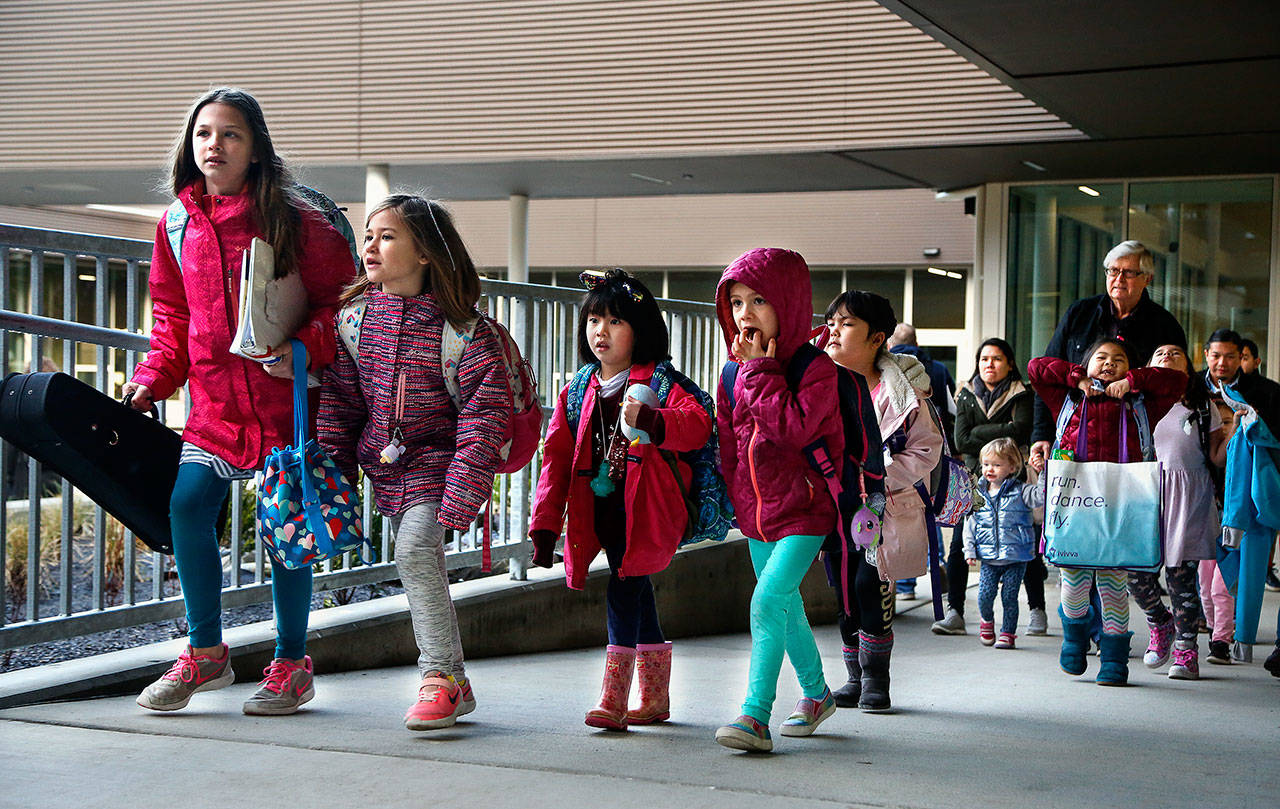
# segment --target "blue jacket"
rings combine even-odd
[[[1005,480],[995,495],[990,495],[984,480],[976,489],[984,500],[984,507],[968,516],[964,528],[965,557],[994,562],[1010,563],[1031,561],[1035,556],[1035,541],[1032,508],[1043,508],[1045,503],[1044,486],[1039,483],[1024,483],[1012,477]]]
[[[1255,417],[1242,423],[1229,442],[1226,468],[1223,525],[1248,531],[1280,530],[1280,443],[1264,419]],[[1244,397],[1228,386],[1225,393],[1238,401]]]

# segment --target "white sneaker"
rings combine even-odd
[[[933,623],[930,630],[935,634],[942,635],[967,635],[964,619],[962,615],[954,609],[948,608],[947,612],[944,618]]]
[[[1048,624],[1046,610],[1038,608],[1034,608],[1029,611],[1029,617],[1027,631],[1027,635],[1032,636],[1042,636],[1047,635]]]

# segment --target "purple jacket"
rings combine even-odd
[[[774,358],[760,358],[743,363],[735,381],[735,408],[730,408],[723,386],[717,386],[717,424],[721,449],[721,465],[740,528],[747,536],[769,542],[793,535],[825,536],[835,529],[837,510],[821,475],[808,464],[800,449],[823,436],[837,466],[843,453],[844,440],[837,396],[837,368],[825,353],[808,367],[797,391],[788,390],[784,374],[786,365],[800,345],[809,340],[812,326],[812,295],[808,267],[799,253],[775,248],[759,248],[743,254],[726,269],[716,291],[717,316],[728,344],[737,333],[728,299],[730,288],[738,281],[752,288],[774,307],[780,323]]]

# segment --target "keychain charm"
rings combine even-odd
[[[391,441],[382,451],[380,455],[380,462],[384,464],[392,464],[398,461],[402,456],[404,452],[404,446],[402,442],[403,437],[398,427],[394,432]]]
[[[589,485],[596,497],[606,497],[615,490],[614,482],[610,479],[608,470],[609,468],[607,461],[602,461],[596,475],[591,481]]]

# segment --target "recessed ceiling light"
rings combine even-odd
[[[927,273],[943,276],[947,276],[947,271],[939,268],[933,267],[927,267]]]
[[[656,184],[671,185],[670,181],[650,176],[637,173],[630,173],[630,177],[643,181]]]
[[[1034,170],[1041,172],[1046,172],[1047,168],[1039,164],[1029,160],[1022,160],[1022,164]]]
[[[1100,192],[1086,185],[1078,185],[1078,190],[1087,195],[1094,197],[1100,197]]]

